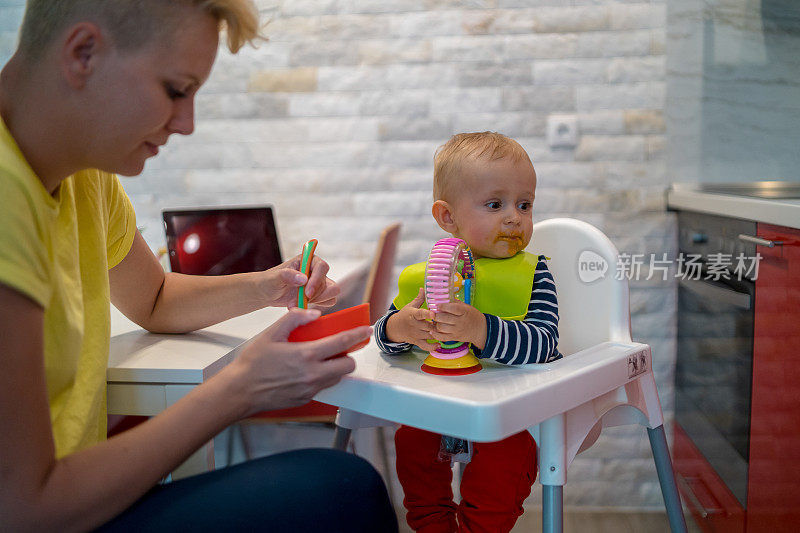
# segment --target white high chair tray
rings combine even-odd
[[[555,415],[565,412],[635,380],[652,369],[649,345],[636,343],[606,342],[578,352],[551,363],[520,366],[509,366],[482,360],[483,369],[477,373],[461,376],[440,376],[425,373],[419,369],[426,354],[420,351],[401,355],[386,355],[379,350],[373,339],[365,348],[352,354],[358,364],[356,370],[335,386],[317,394],[316,400],[377,418],[479,442],[496,441],[538,424]]]

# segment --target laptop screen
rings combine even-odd
[[[279,265],[282,261],[272,207],[216,208],[166,210],[162,213],[165,226],[171,268],[173,272],[198,275],[223,275],[264,270]]]

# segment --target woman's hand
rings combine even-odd
[[[368,326],[358,327],[335,335],[311,342],[287,342],[288,335],[298,326],[308,323],[320,316],[320,311],[293,309],[245,346],[240,356],[222,372],[232,372],[238,382],[236,389],[245,394],[248,413],[292,407],[302,405],[310,401],[316,393],[339,382],[342,377],[355,369],[355,361],[349,356],[331,358],[370,336],[372,329]]]
[[[386,335],[391,342],[400,343],[411,343],[426,351],[430,351],[436,348],[435,344],[428,343],[427,340],[432,338],[431,329],[432,325],[430,321],[434,315],[430,310],[420,308],[425,298],[421,287],[417,296],[409,303],[388,319],[386,325]]]
[[[278,307],[284,306],[288,308],[297,307],[298,291],[299,287],[306,286],[305,293],[312,308],[326,308],[334,305],[339,294],[340,290],[336,283],[327,277],[329,266],[326,262],[315,255],[311,264],[310,275],[308,279],[300,270],[302,255],[298,255],[293,258],[271,269],[264,271],[259,283],[260,290],[265,300],[271,303],[267,305]]]

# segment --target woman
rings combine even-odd
[[[29,0],[21,31],[19,48],[0,73],[0,311],[0,520],[4,529],[88,530],[106,524],[109,529],[187,527],[195,530],[242,527],[293,530],[391,531],[397,528],[384,487],[374,470],[358,458],[329,450],[291,452],[156,487],[158,481],[205,442],[234,421],[258,411],[300,405],[354,369],[352,358],[326,359],[370,335],[370,328],[357,328],[313,343],[286,343],[290,330],[319,316],[319,310],[293,310],[254,340],[233,363],[158,417],[105,441],[105,376],[109,336],[109,300],[137,324],[153,332],[186,332],[269,305],[288,306],[302,284],[317,306],[332,305],[339,289],[326,276],[328,265],[316,259],[308,279],[297,271],[297,258],[265,272],[207,278],[165,273],[135,228],[134,211],[113,173],[136,175],[172,134],[192,133],[194,95],[210,73],[223,27],[232,52],[259,37],[257,13],[250,0]]]

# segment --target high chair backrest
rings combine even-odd
[[[555,280],[559,307],[559,351],[566,356],[605,341],[630,342],[630,319],[628,286],[626,277],[616,275],[618,251],[615,246],[600,230],[588,223],[574,219],[556,218],[534,223],[532,239],[526,251],[547,255],[549,268]]]

